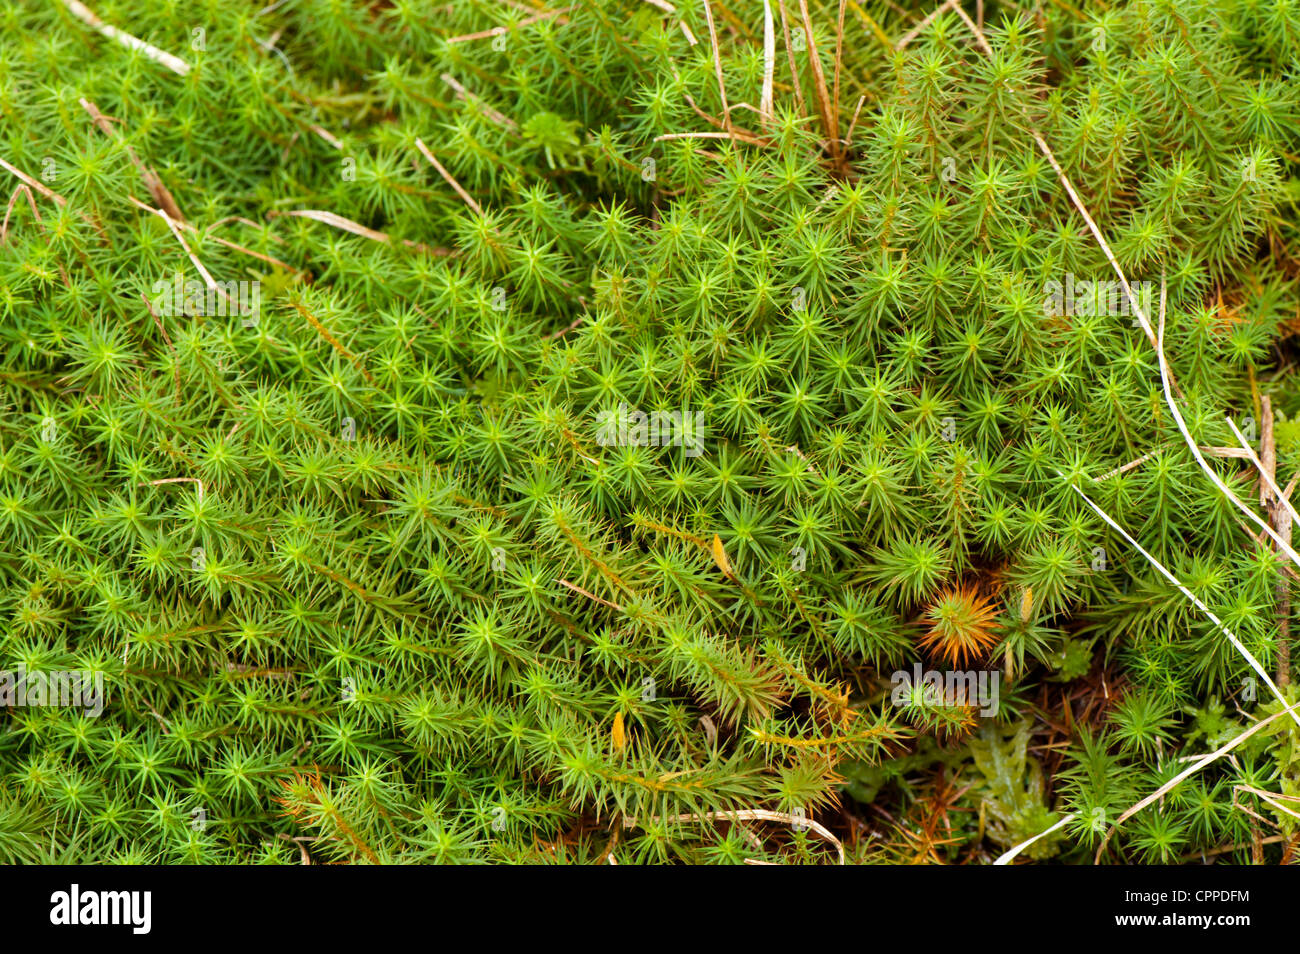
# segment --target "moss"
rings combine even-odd
[[[1296,14],[1286,3],[1127,0],[1097,15],[987,4],[987,50],[952,9],[894,49],[928,12],[874,2],[852,7],[841,45],[834,3],[775,19],[771,83],[763,62],[763,0],[710,7],[590,0],[569,7],[318,0],[269,5],[101,0],[94,12],[162,53],[114,42],[58,3],[0,10],[0,156],[11,188],[0,258],[0,658],[9,672],[73,674],[105,695],[62,706],[11,703],[0,730],[0,857],[219,864],[327,862],[828,862],[835,854],[802,824],[817,819],[859,859],[983,862],[1064,814],[1112,819],[1165,780],[1210,700],[1230,700],[1254,719],[1273,699],[1238,650],[1073,491],[1082,488],[1281,676],[1284,558],[1255,540],[1190,455],[1163,399],[1157,356],[1079,206],[1086,207],[1146,311],[1167,301],[1163,346],[1195,444],[1236,447],[1226,416],[1261,438],[1263,397],[1294,417],[1288,339],[1295,315]],[[1232,787],[1267,788],[1291,750],[1273,746],[1205,770],[1203,798],[1121,827],[1105,857],[1149,862],[1246,842]],[[1027,856],[1090,861],[1100,836],[1082,823],[1038,843]],[[995,678],[997,704],[948,691],[956,664]],[[895,704],[897,675],[936,670],[943,695]],[[1239,456],[1209,463],[1246,500],[1255,490]],[[1300,465],[1289,421],[1275,433],[1280,482]],[[758,810],[743,830],[718,813]]]

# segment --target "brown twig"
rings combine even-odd
[[[304,270],[295,267],[275,257],[245,247],[216,235],[207,235],[206,237],[223,246],[250,256],[262,261],[285,269],[296,274],[305,274]],[[144,211],[160,215],[166,215],[162,211],[151,207],[132,196],[127,196],[128,201]],[[185,231],[196,235],[200,234],[200,230],[191,224],[179,221],[174,224]],[[225,221],[235,220],[259,229],[259,224],[237,217],[233,217],[214,224],[211,228],[216,228]],[[270,236],[276,241],[281,241],[277,236]]]
[[[777,0],[778,8],[780,15],[788,62],[797,104],[802,115],[807,113],[797,66],[793,50],[792,37],[787,14],[784,4],[784,0]]]
[[[709,0],[703,0],[703,3],[712,51],[715,74],[719,89],[724,127],[729,133],[733,131],[722,69],[720,48],[711,6]]]
[[[832,158],[838,163],[841,157],[839,137],[824,73],[816,48],[811,18],[806,0],[799,0],[810,66],[812,71],[820,116],[827,141],[827,146]]]
[[[34,200],[30,187],[21,183],[13,192],[7,206],[3,222],[0,226],[0,245],[5,245],[7,237],[7,232],[12,211],[20,193],[25,194],[37,223],[39,227],[42,222],[41,217]]]
[[[955,0],[945,0],[947,1],[937,8],[916,26],[901,38],[895,46],[895,50],[902,50],[908,45],[938,17],[952,6]]]
[[[373,377],[364,365],[360,358],[340,343],[328,329],[301,303],[296,302],[292,305],[324,339],[340,354],[349,360],[368,381],[373,383]]]
[[[173,360],[173,368],[177,398],[181,399],[182,391],[179,364],[177,360],[174,346],[160,318],[147,295],[141,292],[141,297],[172,354]]]
[[[66,198],[54,192],[32,177],[28,175],[2,158],[0,158],[0,167],[9,172],[30,188],[34,189],[45,197],[61,207],[67,204]]]
[[[623,612],[623,608],[617,604],[599,597],[592,593],[567,581],[566,579],[561,578],[556,581],[565,587],[609,608],[613,609],[619,612]]]
[[[111,124],[116,121],[102,113],[95,104],[81,97],[78,102],[89,115],[96,126],[107,136],[123,146],[131,162],[136,168],[155,202],[175,221],[184,223],[185,219],[171,193],[162,182],[157,173],[142,162],[132,147],[122,139]]]
[[[424,157],[430,162],[443,178],[456,192],[467,205],[480,217],[484,215],[483,211],[476,201],[464,190],[458,182],[435,157],[420,138],[416,138],[415,144]]]

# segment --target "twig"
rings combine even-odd
[[[1294,710],[1300,702],[1277,712],[1241,733],[1215,751],[1204,756],[1149,795],[1125,811],[1110,828],[1097,850],[1095,861],[1099,862],[1102,854],[1117,828],[1130,817],[1161,798],[1184,780],[1232,750],[1265,727],[1286,713],[1296,718]]]
[[[343,147],[342,141],[319,125],[311,124],[307,128],[334,148],[341,151]]]
[[[348,349],[303,305],[299,302],[294,302],[293,306],[324,339],[339,353],[349,360],[368,381],[373,383],[373,377],[364,365],[360,358]]]
[[[565,579],[561,578],[556,581],[562,585],[571,590],[585,596],[594,601],[600,604],[613,609],[619,612],[623,612],[623,608],[617,604],[604,599],[593,594],[586,590],[571,583]]]
[[[172,354],[173,360],[173,368],[177,398],[180,399],[182,395],[182,390],[179,364],[177,360],[174,346],[160,318],[147,295],[141,292],[141,297]]]
[[[261,253],[225,239],[219,236],[210,234],[205,236],[223,246],[258,259],[267,263],[281,267],[296,274],[305,274],[303,270],[295,267],[273,256]],[[159,210],[151,207],[132,196],[127,196],[128,201],[145,211],[155,214],[165,214]],[[192,224],[185,222],[174,223],[183,230],[192,234],[199,235],[201,231]],[[260,228],[259,224],[235,217],[234,220],[240,221],[253,227]],[[219,222],[210,227],[215,228],[223,223]],[[280,241],[278,237],[272,235],[273,240]]]
[[[291,836],[286,833],[280,833],[279,838],[295,843],[300,852],[300,860],[303,865],[313,865],[313,861],[308,851],[305,843],[311,839],[304,837],[297,837]]]
[[[78,102],[90,116],[95,125],[107,136],[123,146],[130,160],[141,176],[150,194],[158,205],[173,219],[183,224],[185,220],[174,198],[155,171],[144,164],[130,145],[121,139],[118,133],[112,126],[113,119],[104,115],[95,104],[81,97]]]
[[[766,127],[772,123],[774,110],[773,95],[775,50],[774,23],[770,0],[763,0],[764,6],[764,74],[760,104],[760,123]]]
[[[1077,817],[1073,812],[1043,831],[1018,844],[998,857],[992,864],[996,866],[1002,866],[1010,864],[1023,850],[1039,840],[1049,835],[1062,827]]]
[[[1272,466],[1268,466],[1266,462],[1259,459],[1231,418],[1224,418],[1242,447],[1242,455],[1253,463],[1261,476],[1261,507],[1277,507],[1285,510],[1292,521],[1300,521],[1300,516],[1274,480],[1276,461],[1274,447]],[[1270,444],[1273,439],[1271,422],[1265,431],[1266,439]],[[1264,407],[1271,409],[1271,400],[1266,396],[1261,399],[1265,402]]]
[[[580,325],[585,317],[585,315],[580,315],[565,327],[545,336],[548,339],[553,339],[561,337],[567,333]]]
[[[847,148],[851,146],[853,134],[866,99],[866,94],[860,96],[851,122],[845,136],[844,143]]]
[[[506,34],[512,29],[518,29],[546,19],[564,15],[574,8],[566,7],[558,10],[541,12],[523,19],[514,24],[513,27],[500,26],[470,34],[461,35],[449,38],[445,42],[449,45],[489,38]]]
[[[1260,676],[1276,698],[1286,707],[1286,700],[1272,679],[1256,658],[1225,625],[1214,612],[1172,574],[1168,569],[1146,550],[1125,530],[1075,485],[1071,483],[1071,487],[1098,516],[1121,536],[1148,561],[1151,565],[1197,607],[1225,635],[1237,650]],[[1292,714],[1293,718],[1300,727],[1300,715]],[[1063,480],[1066,476],[1058,471]]]
[[[1164,447],[1157,447],[1151,451],[1126,464],[1116,468],[1097,478],[1093,481],[1099,483],[1107,480],[1114,476],[1120,475],[1139,466],[1146,461],[1161,451]]]
[[[478,215],[482,217],[484,213],[478,204],[461,186],[456,180],[434,156],[421,139],[417,138],[415,142],[418,149],[435,168],[443,178],[457,193],[468,206]]]
[[[687,822],[712,821],[721,819],[734,822],[759,820],[804,826],[835,846],[841,866],[846,863],[846,854],[842,842],[832,833],[818,822],[810,818],[799,818],[788,813],[761,809],[743,809],[739,810],[684,814],[651,819],[651,823],[660,821],[670,824],[678,824]]]
[[[844,23],[847,0],[839,0],[836,35],[836,43],[834,63],[832,102],[834,131],[837,137],[840,126],[840,92],[843,57]]]
[[[721,139],[742,142],[752,145],[763,146],[769,145],[767,142],[737,131],[707,132],[692,132],[665,134],[655,137],[654,142],[684,139]]]
[[[391,243],[391,237],[386,233],[370,229],[335,213],[324,210],[307,210],[273,210],[267,213],[269,217],[284,216],[307,218],[371,240],[386,244]],[[452,254],[450,249],[432,247],[406,239],[401,242],[411,248],[438,256],[446,256]]]
[[[168,226],[202,277],[209,291],[222,297],[232,307],[238,308],[227,293],[218,285],[188,244],[181,232],[179,223],[162,210],[141,206],[148,211],[160,217]]]
[[[784,4],[784,0],[777,0],[782,26],[789,68],[791,73],[792,83],[798,107],[801,114],[807,113],[796,62],[793,49],[792,38],[787,14]]]
[[[66,205],[67,201],[64,197],[53,191],[2,158],[0,158],[0,167],[9,172],[25,184],[38,192],[61,207]]]
[[[827,145],[833,159],[838,161],[840,157],[839,138],[824,74],[816,48],[811,19],[806,0],[799,0],[799,4],[807,43],[807,53],[814,80],[820,114],[827,141]]]
[[[943,4],[937,8],[916,26],[901,38],[895,46],[895,50],[902,50],[908,45],[938,17],[952,6],[955,0],[946,0]]]
[[[510,119],[491,107],[480,98],[471,93],[449,73],[443,73],[440,77],[444,83],[453,89],[461,98],[478,103],[488,117],[502,126],[512,131],[517,130],[517,125]]]
[[[728,132],[732,132],[732,123],[722,70],[720,48],[711,6],[709,0],[702,0],[706,18],[706,22],[712,50],[715,73],[721,99],[722,115],[724,127]]]
[[[1243,791],[1261,798],[1275,809],[1300,820],[1300,813],[1281,804],[1277,799],[1285,799],[1295,801],[1300,801],[1300,796],[1268,792],[1246,785],[1236,785],[1234,789],[1234,794]]]
[[[129,48],[142,52],[147,58],[166,67],[181,76],[187,76],[191,68],[188,63],[105,22],[78,0],[64,0],[65,6],[73,15],[104,36]]]
[[[8,226],[13,208],[20,193],[25,194],[37,223],[39,227],[42,222],[40,214],[35,203],[31,188],[24,184],[20,184],[13,192],[7,206],[3,222],[0,226],[0,245],[6,244]]]
[[[1276,450],[1274,418],[1269,394],[1261,397],[1262,454],[1260,500],[1277,532],[1290,544],[1295,511],[1289,500],[1289,491],[1278,491],[1276,483]],[[1284,687],[1289,685],[1291,680],[1290,616],[1291,612],[1290,582],[1284,573],[1277,582],[1275,589],[1278,634],[1275,672],[1278,685]]]

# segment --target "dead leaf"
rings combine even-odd
[[[612,739],[615,750],[620,752],[624,750],[626,745],[626,739],[623,714],[619,712],[615,714],[612,732]]]
[[[733,570],[729,559],[719,535],[715,534],[712,541],[711,550],[712,555],[716,564],[726,577],[733,582],[739,582]]]

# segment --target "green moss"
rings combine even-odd
[[[1117,816],[1215,729],[1191,714],[1219,698],[1256,716],[1270,697],[1243,695],[1250,668],[1215,628],[1073,493],[1074,481],[1197,594],[1270,670],[1278,666],[1281,559],[1254,541],[1191,457],[1169,415],[1152,346],[1112,286],[1113,268],[1034,139],[1041,133],[1142,299],[1167,285],[1166,352],[1197,444],[1235,445],[1224,417],[1257,419],[1261,391],[1294,416],[1284,348],[1294,314],[1297,13],[1281,1],[1132,0],[1082,19],[1055,5],[1030,19],[990,2],[987,56],[951,10],[896,52],[854,18],[837,69],[834,4],[815,3],[788,56],[778,23],[771,112],[766,117],[761,0],[719,6],[717,61],[702,7],[591,0],[534,14],[499,4],[101,0],[95,13],[189,64],[184,72],[94,32],[58,3],[0,10],[0,157],[34,184],[13,193],[0,262],[0,667],[83,673],[106,686],[105,707],[13,705],[0,720],[0,858],[216,863],[334,862],[723,862],[833,859],[798,823],[812,816],[852,842],[865,829],[888,842],[885,857],[982,862],[1064,814]],[[1292,772],[1288,748],[1207,769],[1202,793],[1114,836],[1110,858],[1160,861],[1243,841],[1232,788]],[[895,705],[894,673],[947,668],[943,643],[971,646],[959,665],[998,677],[997,706]],[[1090,861],[1097,832],[1080,823],[1035,844],[1027,856]],[[979,607],[979,633],[929,633],[933,606],[959,592]],[[871,20],[898,39],[930,11],[868,2]],[[758,845],[709,813],[777,810],[796,824],[754,823]],[[1290,422],[1278,418],[1279,481],[1300,465]],[[1254,479],[1229,457],[1210,462],[1248,500]],[[920,815],[939,840],[919,847],[901,834]],[[825,111],[809,56],[811,39],[828,82]],[[148,212],[174,200],[186,227]]]

